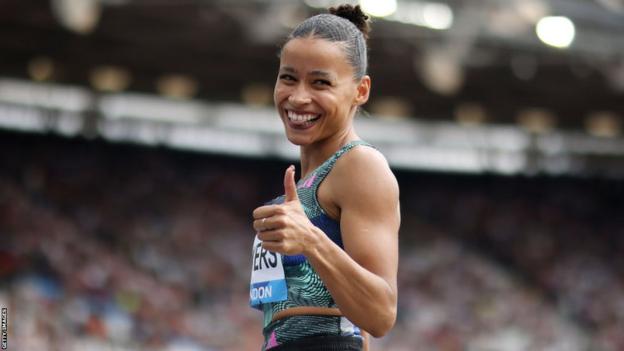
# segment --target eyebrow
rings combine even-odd
[[[329,79],[333,79],[333,75],[330,73],[326,71],[320,70],[314,70],[310,72],[310,75],[319,76]],[[292,67],[288,66],[284,66],[279,70],[286,72],[296,74],[298,73],[297,70]]]
[[[333,75],[325,71],[319,70],[315,70],[311,72],[310,73],[310,74],[316,76],[320,76],[329,79],[333,78]]]
[[[293,68],[289,66],[285,66],[280,68],[280,71],[284,71],[290,73],[297,73],[297,71]]]

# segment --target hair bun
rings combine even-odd
[[[330,13],[335,15],[346,19],[353,23],[362,33],[365,39],[368,39],[370,28],[369,22],[368,21],[369,17],[363,13],[359,5],[354,6],[345,4],[337,7],[331,7],[329,10]]]

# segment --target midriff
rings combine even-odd
[[[300,315],[309,315],[332,316],[342,316],[342,314],[338,308],[334,308],[311,306],[300,306],[298,307],[292,307],[278,312],[273,315],[272,321],[274,321],[288,317]]]

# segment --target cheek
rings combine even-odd
[[[274,102],[277,105],[280,100],[280,89],[276,86],[274,90],[273,96]]]
[[[327,112],[331,111],[335,114],[340,114],[344,113],[349,109],[350,103],[343,94],[338,95],[336,94],[327,94],[319,97],[319,102]]]
[[[274,98],[274,102],[276,105],[285,99],[288,95],[288,91],[287,87],[278,83],[275,85],[273,97]]]

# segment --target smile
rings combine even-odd
[[[298,113],[290,110],[286,110],[287,117],[289,122],[289,125],[294,128],[306,128],[311,126],[314,122],[318,120],[321,116],[320,114],[304,113]]]

